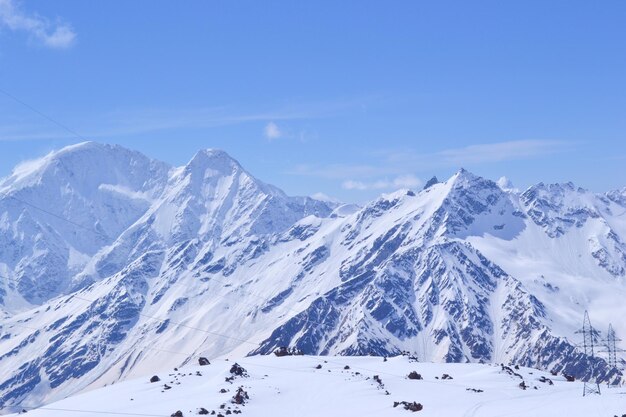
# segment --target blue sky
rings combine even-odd
[[[87,139],[124,145],[173,164],[185,164],[199,148],[224,148],[254,175],[295,195],[321,193],[347,201],[361,202],[401,186],[416,187],[434,175],[445,179],[461,167],[495,180],[505,174],[520,189],[537,182],[571,181],[598,192],[626,186],[626,4],[622,1],[455,1],[338,2],[250,1],[68,1],[0,0],[0,88]],[[82,140],[8,97],[0,93],[0,176],[8,175],[15,164]]]

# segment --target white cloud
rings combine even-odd
[[[360,191],[371,190],[397,189],[404,188],[416,188],[422,185],[422,181],[414,175],[408,174],[397,176],[394,180],[383,179],[367,182],[352,180],[347,180],[342,183],[342,188],[349,190],[356,190]]]
[[[365,190],[369,188],[368,185],[363,182],[351,180],[347,180],[342,183],[342,188],[343,188],[347,190]]]
[[[332,197],[331,197],[326,194],[322,192],[317,192],[319,193],[312,194],[310,197],[317,200],[325,202],[335,203],[339,203],[341,201],[337,199]]]
[[[267,123],[264,129],[264,134],[267,139],[272,140],[277,139],[283,137],[283,133],[276,123],[272,122],[268,122],[270,123]]]
[[[401,175],[394,179],[393,185],[398,188],[415,188],[419,187],[424,183],[420,179],[413,175],[410,174],[406,175]]]
[[[72,46],[76,38],[76,33],[68,24],[60,23],[53,24],[47,19],[43,17],[35,15],[27,15],[17,6],[15,0],[0,0],[0,25],[8,28],[13,31],[24,31],[47,47],[61,49]]]

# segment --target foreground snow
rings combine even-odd
[[[69,398],[34,410],[28,409],[28,416],[39,417],[66,415],[90,417],[96,414],[112,414],[168,416],[180,410],[184,416],[196,415],[202,408],[215,413],[249,416],[299,416],[400,416],[413,414],[401,405],[394,407],[394,402],[418,402],[424,408],[416,414],[420,416],[610,416],[626,414],[626,388],[603,388],[603,395],[582,397],[582,382],[568,382],[561,376],[526,368],[504,370],[500,365],[423,363],[412,362],[406,357],[391,358],[386,361],[379,357],[330,357],[296,356],[279,358],[272,355],[245,358],[235,361],[247,370],[248,376],[237,376],[230,382],[226,382],[235,360],[219,359],[206,366],[189,366],[157,373],[161,380],[154,383],[148,382],[152,375],[116,384]],[[235,405],[232,400],[241,385],[250,397],[244,405]],[[415,381],[406,377],[412,371],[418,372],[423,379]],[[449,374],[453,379],[442,379],[443,374]],[[528,389],[519,388],[523,380]],[[375,380],[375,374],[380,378],[382,385]],[[166,384],[172,388],[163,390]]]

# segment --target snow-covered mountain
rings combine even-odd
[[[257,180],[221,150],[200,151],[185,167],[172,167],[119,147],[86,142],[54,153],[42,159],[20,165],[0,185],[0,307],[5,317],[0,325],[0,402],[8,404],[25,399],[43,403],[83,390],[186,363],[194,357],[269,353],[280,346],[294,346],[309,354],[356,355],[392,355],[405,350],[427,361],[514,363],[589,378],[592,373],[604,380],[619,381],[623,374],[598,357],[591,359],[575,347],[586,308],[600,331],[612,320],[618,334],[626,334],[624,299],[626,295],[626,198],[623,190],[600,195],[566,184],[539,184],[521,192],[461,170],[446,182],[433,181],[422,191],[399,190],[360,207],[287,196],[281,191]]]

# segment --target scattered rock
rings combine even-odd
[[[518,385],[522,390],[526,390],[528,387],[528,385],[526,385],[525,381],[523,381]]]
[[[248,394],[243,388],[244,387],[239,387],[236,393],[233,397],[233,403],[240,405],[243,405],[249,399],[249,395]]]
[[[444,373],[441,378],[443,380],[451,380],[454,378],[448,374],[446,374]]]
[[[543,383],[548,383],[550,385],[554,385],[552,380],[548,378],[544,377],[546,376],[540,376],[542,377],[538,380]]]
[[[502,364],[501,367],[502,370],[510,375],[515,376],[523,380],[523,376],[518,373],[517,373],[511,368]]]
[[[230,373],[234,375],[235,376],[248,376],[247,373],[247,371],[241,366],[236,363],[234,363],[230,369]]]
[[[344,370],[349,370],[350,368],[350,366],[346,365],[345,367],[344,365]]]
[[[196,414],[203,415],[208,415],[209,413],[210,412],[206,409],[201,407],[198,411],[198,413]]]
[[[152,383],[159,382],[160,380],[160,378],[156,375],[154,375],[154,376],[150,378],[150,382]]]
[[[171,414],[171,417],[183,417],[183,415],[182,411],[179,410]]]
[[[563,375],[565,378],[567,382],[574,382],[576,380],[575,377],[567,374],[563,374]]]
[[[481,389],[470,388],[466,388],[467,391],[475,392],[476,393],[480,393],[485,392]]]
[[[165,383],[163,389],[166,390],[168,390],[172,388],[172,387],[166,384]]]
[[[374,381],[378,384],[378,388],[381,389],[385,388],[384,384],[382,380],[379,376],[380,375],[374,375],[373,377]]]
[[[417,380],[421,380],[423,379],[421,375],[415,371],[413,371],[408,374],[408,379]]]
[[[229,391],[227,389],[223,388],[220,390],[220,393],[226,393]]]
[[[200,357],[198,361],[200,366],[203,366],[210,365],[210,364],[209,360],[205,357]]]
[[[279,357],[287,356],[304,355],[304,354],[300,349],[293,347],[295,348],[283,347],[280,347],[274,351],[274,354]]]
[[[322,365],[320,364],[319,364],[314,368],[317,369],[322,369]]]
[[[410,411],[415,412],[420,411],[423,409],[423,405],[421,403],[413,402],[402,401],[400,402],[394,402],[394,408],[400,405],[402,405],[404,409]]]

